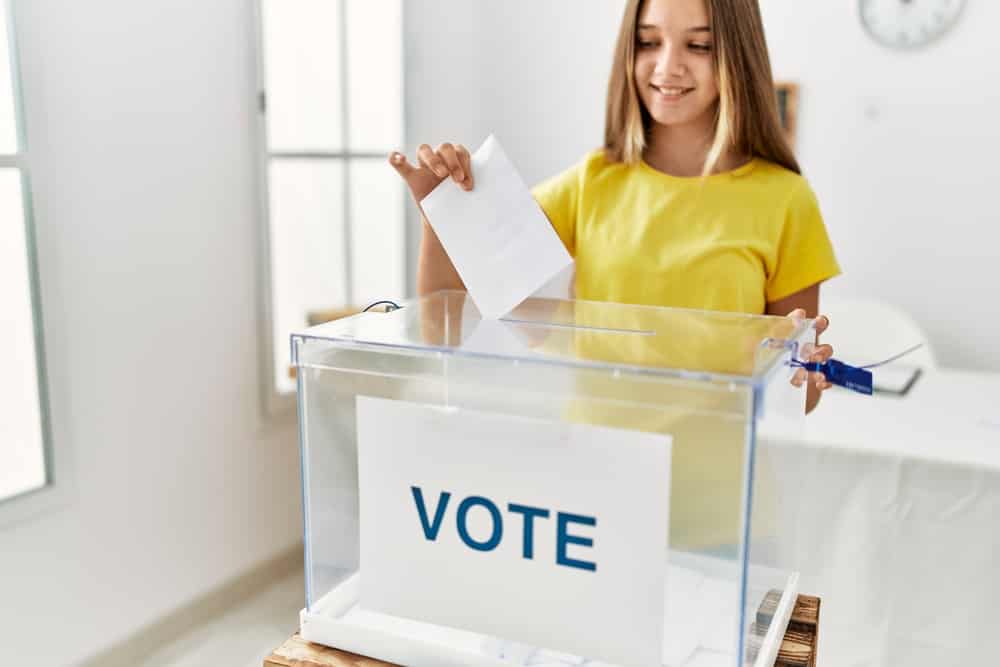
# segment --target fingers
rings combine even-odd
[[[815,385],[818,390],[823,391],[833,386],[821,371],[808,371],[803,368],[797,368],[791,380],[791,384],[796,387],[801,387],[807,383]],[[833,346],[826,344],[814,344],[808,343],[802,346],[802,359],[812,363],[825,363],[833,357]]]
[[[817,336],[823,333],[829,326],[830,322],[828,316],[824,315],[821,315],[816,318],[814,326],[816,331]]]
[[[439,146],[437,153],[444,161],[453,180],[465,190],[472,189],[466,182],[470,170],[463,166],[458,150],[452,143],[444,143]]]
[[[819,315],[814,321],[814,326],[817,335],[822,334],[829,326],[829,317],[825,315]],[[807,314],[805,310],[801,308],[797,308],[788,314],[786,317],[795,320],[801,320],[806,318]]]
[[[427,144],[423,144],[418,148],[417,155],[418,161],[420,165],[427,168],[440,178],[447,178],[450,174],[448,167],[442,157],[437,153]]]
[[[447,143],[442,143],[436,151],[426,144],[421,145],[418,149],[417,155],[419,164],[428,169],[441,179],[450,177],[465,190],[471,190],[473,186],[470,155],[464,146]]]
[[[802,309],[796,309],[783,318],[777,320],[770,330],[770,336],[774,338],[783,339],[792,335],[801,320],[805,318],[805,311]]]
[[[471,163],[471,157],[467,149],[462,145],[460,144],[456,146],[456,150],[460,164],[466,176],[465,180],[462,184],[467,190],[471,190],[473,187],[473,177]]]
[[[821,371],[808,371],[802,367],[795,371],[791,380],[792,385],[799,388],[808,383],[815,386],[818,391],[822,392],[833,386]],[[833,355],[832,345],[816,343],[807,343],[802,346],[802,359],[812,363],[824,363],[830,360]],[[829,318],[821,315],[813,321],[817,337],[826,330],[829,325]],[[788,320],[796,321],[805,319],[807,315],[804,309],[799,308],[794,310],[786,316]]]
[[[389,155],[389,163],[405,180],[414,172],[418,170],[408,162],[406,156],[399,152],[394,152]]]
[[[810,362],[824,363],[830,360],[833,356],[834,351],[832,346],[828,344],[819,344],[817,343],[810,352]],[[814,383],[818,390],[822,392],[833,386],[822,373],[817,372],[811,374],[810,380]],[[814,324],[817,339],[829,327],[829,319],[826,315],[821,315],[815,319]]]
[[[828,344],[821,344],[815,346],[810,352],[810,362],[826,363],[833,355],[833,347]]]
[[[406,183],[413,197],[418,204],[441,182],[441,178],[428,168],[424,166],[417,167],[407,161],[406,156],[398,152],[393,152],[389,157],[389,163],[400,175]]]
[[[444,161],[452,178],[458,183],[460,183],[465,180],[465,175],[460,164],[455,148],[451,143],[444,143],[439,146],[437,153]]]
[[[809,374],[809,381],[817,387],[821,392],[831,387],[832,385],[821,372],[813,372]]]
[[[444,143],[436,151],[426,144],[422,144],[417,151],[417,166],[410,164],[401,152],[392,152],[389,157],[389,163],[406,181],[418,203],[428,194],[445,178],[451,178],[466,191],[472,190],[473,185],[470,155],[464,146]]]
[[[791,384],[797,388],[800,388],[808,382],[816,386],[818,390],[823,391],[833,386],[821,372],[809,372],[802,368],[800,368],[795,371],[791,380]]]

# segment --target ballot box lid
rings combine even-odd
[[[303,364],[303,343],[322,341],[340,347],[420,355],[432,354],[534,364],[555,364],[606,369],[617,372],[681,378],[693,381],[720,381],[759,386],[792,354],[801,357],[802,348],[812,340],[813,320],[750,314],[565,299],[529,298],[502,319],[483,318],[466,292],[445,290],[419,297],[390,312],[369,311],[292,333],[293,364]]]

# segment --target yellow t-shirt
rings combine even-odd
[[[777,301],[840,273],[814,194],[803,176],[757,157],[736,170],[706,177],[679,178],[657,171],[644,162],[634,166],[606,161],[603,150],[596,150],[571,169],[533,188],[534,196],[576,262],[576,297],[591,300],[764,314],[768,302]]]
[[[758,158],[731,172],[700,178],[680,178],[661,173],[644,163],[632,166],[605,161],[603,151],[595,151],[573,168],[537,186],[532,192],[576,262],[576,295],[579,299],[763,314],[768,302],[777,301],[840,273],[814,194],[803,176]],[[746,426],[740,416],[749,407],[733,404],[746,398],[743,393],[724,394],[687,386],[676,388],[628,386],[624,402],[596,405],[581,400],[567,416],[572,421],[671,434],[673,442],[670,525],[670,545],[676,549],[700,549],[739,544]],[[754,354],[746,342],[718,327],[699,333],[684,318],[678,311],[668,325],[681,335],[622,341],[576,332],[576,353],[583,358],[630,358],[634,363],[717,370],[724,373],[747,374]],[[755,495],[755,533],[770,530],[772,501],[766,481],[759,481]],[[642,322],[595,321],[585,316],[584,325],[624,329],[658,328]],[[606,394],[615,383],[591,379],[577,388],[581,396]],[[612,316],[616,311],[596,311],[599,316]],[[765,473],[765,461],[758,460],[759,473]]]

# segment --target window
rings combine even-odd
[[[402,0],[260,0],[261,92],[263,167],[267,216],[266,254],[270,395],[292,392],[295,385],[289,371],[289,333],[332,311],[354,310],[380,299],[400,299],[406,294],[405,204],[403,184],[386,162],[387,153],[402,147]]]
[[[50,481],[47,467],[45,427],[46,415],[39,313],[37,297],[28,169],[19,99],[18,73],[12,15],[9,3],[3,2],[0,6],[0,380],[0,491],[0,501],[41,489]]]

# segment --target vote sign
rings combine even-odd
[[[669,512],[670,436],[411,403],[358,396],[357,408],[360,521],[361,606],[365,609],[466,630],[610,662],[632,665],[660,665],[663,637],[664,585]]]

